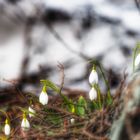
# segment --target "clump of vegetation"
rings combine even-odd
[[[109,139],[108,134],[109,136],[110,129],[114,120],[119,116],[121,108],[120,107],[120,99],[121,93],[125,79],[120,82],[120,85],[116,92],[114,96],[111,95],[109,83],[105,75],[103,68],[99,62],[93,60],[89,62],[91,62],[93,66],[90,74],[89,75],[89,82],[91,89],[87,95],[75,91],[78,97],[69,97],[63,93],[64,77],[64,70],[63,65],[59,64],[59,68],[61,68],[61,82],[59,86],[55,84],[49,80],[40,80],[42,85],[42,89],[38,97],[31,93],[20,93],[22,100],[21,104],[11,106],[0,111],[3,115],[1,118],[2,124],[4,119],[5,119],[4,127],[1,127],[1,139],[30,139],[28,140],[35,139],[68,139],[75,139],[77,138],[82,140],[95,139],[100,139],[105,140]],[[139,46],[138,44],[134,52],[133,66],[134,71],[140,64],[140,57],[138,51]],[[106,86],[106,94],[102,94],[99,83],[99,78],[98,73],[100,73],[103,79]],[[49,96],[48,90],[52,90],[52,92],[56,93],[56,96]]]

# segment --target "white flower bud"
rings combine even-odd
[[[28,108],[29,114],[29,116],[30,118],[35,116],[36,111],[30,107]]]
[[[135,68],[136,67],[140,66],[140,54],[138,54],[135,59],[134,66],[135,64]]]
[[[75,119],[73,118],[70,119],[71,124],[74,124],[75,123]]]
[[[23,119],[21,123],[21,127],[23,130],[24,131],[28,131],[30,128],[30,124],[26,117],[23,117]]]
[[[95,88],[93,87],[92,87],[89,93],[89,96],[90,100],[95,100],[97,97],[97,92]]]
[[[46,92],[42,91],[39,97],[39,102],[44,105],[48,104],[48,96]]]
[[[6,119],[4,128],[4,132],[6,136],[9,136],[10,134],[11,129],[8,119]]]
[[[4,132],[6,136],[10,135],[10,131],[11,129],[9,124],[5,124],[4,128]]]
[[[95,69],[93,69],[90,74],[89,77],[89,82],[91,85],[98,84],[98,75]]]

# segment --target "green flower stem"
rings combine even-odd
[[[95,100],[92,101],[94,106],[95,106],[95,109],[98,109],[98,106]]]
[[[47,90],[47,87],[45,83],[42,90],[45,94]]]
[[[101,97],[101,92],[98,84],[94,85],[94,86],[97,91],[98,98],[99,108],[101,109],[102,108]]]
[[[96,70],[96,65],[93,65],[92,70]]]
[[[103,94],[102,99],[102,107],[104,110],[105,104],[105,96]]]
[[[43,85],[42,91],[45,92],[47,91],[47,81],[45,80],[41,80],[41,82]]]
[[[107,87],[108,92],[110,95],[110,87],[107,79],[106,78],[105,73],[104,75],[103,69],[100,63],[98,66],[100,70],[103,77],[105,83]]]
[[[104,75],[103,69],[101,65],[100,63],[98,66],[100,70],[102,75],[107,88],[107,97],[111,104],[112,100],[112,98],[110,90],[110,86],[108,80],[106,78],[105,73]]]
[[[5,124],[9,124],[9,119],[7,118],[6,117]]]
[[[140,49],[140,43],[139,41],[134,49],[133,54],[133,73],[135,70],[135,60],[137,53],[138,49]]]
[[[26,112],[24,110],[23,115],[23,119],[27,119]]]

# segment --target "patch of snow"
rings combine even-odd
[[[134,31],[132,32],[140,33],[140,17],[139,13],[136,9],[134,10],[127,10],[122,12],[121,16],[122,20],[122,24],[125,29],[129,31]]]
[[[106,3],[103,3],[95,7],[94,6],[96,14],[101,17],[106,18],[113,21],[120,22],[121,18],[120,17],[121,12],[119,8],[117,6],[110,3],[104,2]]]
[[[59,34],[64,41],[69,45],[71,49],[77,52],[82,51],[86,55],[92,57],[96,57],[100,55],[105,55],[103,59],[103,65],[107,68],[112,68],[116,70],[120,70],[125,67],[128,61],[122,53],[120,49],[116,44],[119,46],[123,44],[132,47],[135,39],[130,39],[123,33],[121,27],[125,30],[135,31],[140,33],[140,18],[139,14],[137,10],[127,8],[122,11],[122,6],[118,7],[110,3],[105,0],[45,0],[40,3],[45,3],[46,7],[51,7],[56,9],[60,9],[68,11],[71,13],[75,13],[86,5],[86,6],[90,3],[98,17],[104,17],[108,19],[122,22],[119,26],[121,28],[116,28],[116,26],[104,24],[99,21],[99,22],[92,27],[89,31],[84,32],[82,40],[78,40],[75,36],[76,33],[82,31],[81,25],[80,21],[76,22],[72,24],[64,23],[55,24],[54,28]],[[17,15],[22,15],[22,11],[26,16],[31,16],[36,14],[36,7],[38,0],[32,0],[30,1],[26,0],[23,1],[19,1],[17,4],[20,10],[17,10],[13,5],[8,5],[4,14],[0,14],[1,21],[0,22],[0,78],[3,79],[3,78],[10,79],[18,78],[20,74],[21,64],[23,57],[23,53],[24,49],[23,44],[23,30],[18,32],[15,25],[12,31],[9,30],[9,28],[6,30],[1,28],[6,24],[11,27],[12,22],[11,17],[17,17]],[[85,72],[86,64],[75,54],[62,45],[62,43],[55,38],[49,31],[45,26],[41,25],[35,27],[32,33],[32,38],[33,42],[32,47],[30,53],[30,63],[28,71],[29,73],[33,72],[37,72],[39,69],[39,65],[47,65],[56,66],[58,61],[64,63],[71,60],[72,62],[77,63],[72,65],[66,72],[66,84],[69,84],[70,80],[81,77]],[[87,81],[71,85],[69,86],[83,89],[88,89],[89,85]],[[53,71],[54,73],[49,78],[56,83],[60,84],[59,76],[58,71]],[[6,2],[1,2],[0,0],[0,4],[6,5]],[[44,50],[39,54],[38,49]],[[86,45],[82,47],[82,43]],[[118,45],[117,41],[120,43]],[[116,36],[113,35],[116,33]],[[118,29],[122,31],[118,31]]]
[[[22,0],[18,2],[17,5],[20,11],[23,12],[26,17],[35,16],[37,12],[38,7],[40,10],[44,10],[44,8],[42,4],[43,4],[43,0],[42,2],[39,0]]]
[[[21,32],[20,30],[17,34],[6,42],[2,44],[1,43],[0,50],[0,76],[3,80],[3,78],[6,79],[10,80],[11,79],[19,78],[21,68],[21,64],[23,57],[23,48],[24,50],[23,41],[23,36]]]
[[[32,52],[31,57],[30,65],[28,70],[29,74],[30,72],[34,72],[39,70],[39,67],[37,66],[41,65],[48,64],[54,67],[55,66],[60,62],[62,63],[65,62],[70,59],[74,59],[72,61],[76,62],[74,61],[75,57],[77,61],[78,56],[65,47],[60,41],[56,39],[52,33],[46,29],[45,29],[41,26],[42,27],[36,27],[35,30],[32,36],[33,36],[34,40],[33,42],[36,42],[32,48],[31,51]],[[57,24],[54,28],[64,41],[65,42],[69,45],[69,48],[77,52],[79,52],[79,44],[78,40],[74,37],[72,28],[69,25],[65,24]],[[40,48],[39,44],[40,43],[41,44],[42,37],[43,38],[47,39],[43,42],[44,48],[42,46],[43,51],[39,54],[36,50]],[[36,34],[35,35],[36,31],[39,29],[41,29],[39,33],[40,37]],[[36,47],[34,46],[37,45]],[[39,40],[39,43],[38,42]]]
[[[105,55],[102,62],[104,67],[107,69],[110,69],[111,68],[115,71],[125,69],[127,65],[125,64],[127,64],[127,60],[123,54],[122,53],[120,49],[121,48],[115,47],[113,48],[115,49],[113,49],[105,54]]]
[[[90,30],[88,34],[85,38],[84,42],[85,46],[83,50],[84,54],[85,54],[91,57],[95,57],[99,55],[106,53],[104,52],[106,51],[115,44],[115,40],[112,34],[112,29],[108,26],[100,26],[102,25],[98,26],[97,27]],[[111,40],[113,41],[110,41]]]
[[[86,69],[84,69],[88,66],[86,66],[87,64],[83,62],[82,63],[82,59],[81,62],[76,62],[78,63],[72,66],[72,67],[65,71],[66,77],[64,77],[68,80],[67,81],[78,78],[82,77],[86,72]]]
[[[91,1],[89,0],[46,0],[45,3],[46,7],[48,7],[52,8],[65,10],[71,12],[75,9],[77,9],[75,8],[83,5],[85,5]]]
[[[88,97],[88,92],[90,92],[86,90],[88,89],[89,91],[90,89],[89,85],[87,81],[83,81],[81,82],[72,84],[66,85],[67,88],[67,86],[71,89],[78,89],[82,90],[87,91],[87,95]]]

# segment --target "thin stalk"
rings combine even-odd
[[[134,49],[133,54],[133,73],[135,70],[135,60],[137,53],[137,52],[140,47],[140,43],[139,41]]]
[[[98,100],[100,110],[102,107],[101,98],[101,94],[100,89],[98,83],[96,86],[95,84],[95,89],[97,90]]]
[[[107,80],[105,75],[103,71],[103,69],[100,63],[98,66],[100,70],[102,75],[107,88],[107,96],[109,101],[112,102],[112,98],[110,90],[110,86],[108,80]]]

